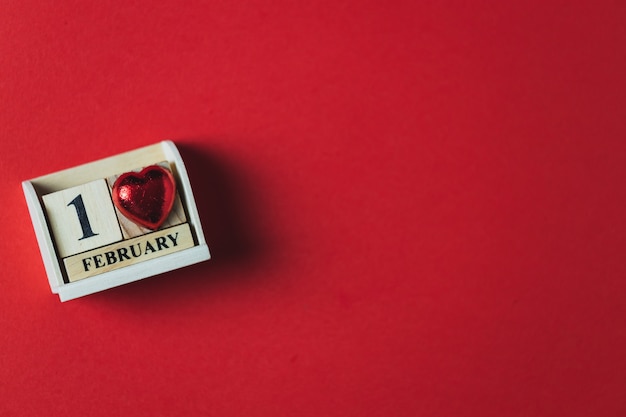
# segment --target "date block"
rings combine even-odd
[[[63,258],[72,255],[122,240],[122,235],[112,202],[109,196],[109,189],[105,180],[101,179],[85,184],[55,192],[43,196],[43,202],[51,230],[55,240],[59,256]]]
[[[59,293],[61,302],[210,259],[209,249],[206,243],[184,163],[175,145],[168,141],[23,182],[23,188],[52,293]]]

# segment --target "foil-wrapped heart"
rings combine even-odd
[[[167,219],[174,203],[176,191],[176,183],[170,171],[158,165],[151,165],[138,172],[128,172],[119,176],[112,187],[112,198],[115,205],[122,214],[130,220],[142,226],[152,230],[158,229]]]

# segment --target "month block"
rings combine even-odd
[[[65,301],[176,269],[210,259],[209,249],[206,243],[185,165],[175,145],[170,140],[23,182],[23,188],[51,290]]]
[[[114,270],[176,252],[195,246],[188,223],[177,226],[146,234],[111,245],[78,254],[64,259],[64,262],[70,282],[86,278],[105,272]]]
[[[122,240],[122,235],[110,196],[108,186],[105,180],[101,179],[45,195],[42,198],[49,223],[59,255],[62,258]]]

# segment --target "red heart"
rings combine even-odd
[[[112,196],[114,204],[123,215],[132,221],[151,230],[156,230],[165,222],[173,205],[176,191],[176,183],[170,171],[159,166],[153,165],[145,168],[140,172],[128,172],[119,176],[112,187]]]

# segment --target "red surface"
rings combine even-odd
[[[626,416],[626,223],[626,76],[626,10],[623,2],[361,2],[95,2],[42,2],[4,0],[0,17],[0,124],[1,220],[0,415],[144,416],[166,415],[277,416]],[[23,180],[167,139],[180,145],[215,260],[63,304],[50,293],[20,186]]]

